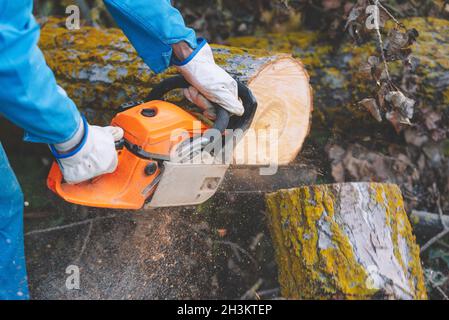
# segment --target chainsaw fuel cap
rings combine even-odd
[[[153,108],[146,108],[141,111],[141,114],[145,117],[152,117],[156,116],[157,112],[157,109]]]
[[[148,176],[150,176],[157,172],[158,166],[156,162],[152,162],[148,164],[147,164],[144,170],[144,173]]]

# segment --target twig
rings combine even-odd
[[[441,246],[447,248],[445,249],[449,249],[449,245],[440,239],[438,242],[439,246],[440,244]]]
[[[254,237],[253,238],[251,244],[249,247],[251,251],[254,251],[259,243],[260,243],[261,239],[264,237],[264,233],[260,232]]]
[[[441,206],[441,199],[440,194],[438,194],[437,201],[438,212],[440,220],[441,223],[443,227],[443,231],[442,231],[432,238],[421,247],[421,253],[428,249],[430,246],[437,242],[449,233],[449,228],[445,221],[445,219]]]
[[[446,294],[439,286],[436,286],[433,288],[437,289],[438,292],[443,296],[444,300],[449,300],[449,298]]]
[[[79,254],[76,260],[74,261],[79,262],[81,258],[84,253],[88,243],[93,226],[94,222],[92,221],[90,221],[89,227],[84,240]]]
[[[243,261],[242,260],[242,258],[237,248],[235,247],[237,246],[233,246],[232,244],[231,249],[239,262]]]
[[[263,279],[259,278],[255,284],[247,291],[245,293],[243,296],[241,296],[240,300],[244,300],[248,299],[252,297],[256,297],[256,299],[258,295],[256,291],[259,289],[263,282]]]
[[[26,236],[45,233],[61,230],[78,226],[90,223],[96,221],[104,220],[105,219],[109,219],[117,217],[117,215],[109,215],[111,216],[99,217],[98,217],[81,221],[60,226],[49,228],[43,229],[33,230],[24,234]]]
[[[444,229],[449,229],[449,224],[447,224],[444,218],[442,209],[441,204],[441,197],[439,193],[438,192],[437,201],[437,205],[439,217],[442,225],[443,225]]]
[[[449,233],[449,229],[445,229],[436,235],[422,246],[420,252],[422,253],[426,250],[436,242],[438,241]]]
[[[249,258],[257,267],[258,264],[256,260],[251,254],[236,243],[230,241],[218,240],[212,240],[212,243],[217,244],[221,244],[230,246],[234,253],[240,261],[240,256],[238,252],[239,251]],[[200,230],[196,230],[189,224],[184,222],[180,222],[195,232],[201,234],[206,237],[211,238],[210,235],[209,235],[204,232]]]
[[[227,245],[234,249],[236,249],[245,255],[256,265],[257,265],[257,261],[252,256],[249,252],[244,249],[237,244],[233,242],[227,241],[214,241],[214,243]]]
[[[388,67],[388,63],[387,63],[384,51],[384,49],[382,37],[380,31],[379,25],[375,28],[378,40],[381,53],[381,55],[385,70],[385,73],[390,84],[392,81],[389,72]],[[375,0],[374,3],[374,4],[377,8],[378,11],[379,9],[379,0]],[[376,22],[379,23],[379,21]]]
[[[387,283],[392,285],[400,290],[404,293],[408,295],[410,295],[410,291],[397,283],[396,282],[395,280],[387,276],[376,271],[375,273],[387,281]]]
[[[280,292],[280,288],[273,288],[275,289],[270,289],[262,291],[257,292],[260,297],[269,296],[277,294]]]
[[[398,21],[389,11],[381,2],[380,0],[376,2],[378,2],[378,5],[396,24],[402,27],[404,25]]]

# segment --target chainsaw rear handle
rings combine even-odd
[[[213,128],[222,133],[228,128],[236,129],[238,128],[247,129],[248,123],[252,121],[257,105],[256,100],[250,89],[241,82],[237,81],[238,85],[238,94],[244,107],[244,114],[240,117],[231,119],[231,115],[228,111],[217,104],[213,103],[216,108],[216,119]],[[154,87],[147,97],[147,100],[162,100],[164,95],[173,90],[178,89],[185,89],[191,86],[183,76],[176,76],[164,80]]]

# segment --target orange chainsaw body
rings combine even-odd
[[[124,142],[126,146],[118,150],[118,166],[115,172],[98,177],[86,182],[74,185],[64,183],[62,174],[57,163],[53,163],[47,181],[47,186],[54,192],[68,202],[88,206],[104,208],[129,209],[139,209],[143,207],[146,201],[155,191],[161,171],[160,167],[161,159],[169,159],[172,146],[196,134],[202,133],[209,128],[191,114],[175,105],[167,102],[156,100],[139,105],[117,114],[112,121],[111,125],[121,127],[124,131]],[[183,137],[177,134],[175,130],[181,130],[189,134]],[[178,136],[178,140],[174,141],[173,136]],[[139,153],[144,153],[147,157],[142,157]]]

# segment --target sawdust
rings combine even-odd
[[[115,212],[118,217],[95,221],[87,239],[89,224],[57,231],[29,235],[26,239],[32,298],[37,299],[177,299],[186,298],[190,299],[215,298],[212,283],[213,272],[211,246],[194,231],[197,224],[186,210],[176,209],[165,209],[136,213]],[[67,290],[65,283],[67,275],[64,270],[71,264],[78,266],[80,271],[80,290]],[[112,212],[92,210],[89,215],[101,216]],[[75,218],[81,216],[77,213],[71,217],[63,214],[63,219]],[[80,257],[79,252],[83,247],[85,243],[85,248]],[[59,214],[55,213],[50,219],[55,219]],[[203,222],[201,228],[208,228]],[[34,224],[28,223],[29,228]]]

